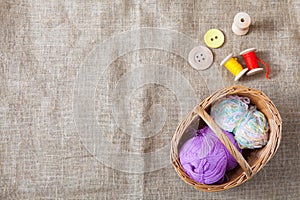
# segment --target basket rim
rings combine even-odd
[[[282,120],[280,115],[276,107],[266,94],[259,90],[240,85],[234,85],[232,86],[223,88],[215,92],[204,99],[193,108],[184,118],[180,123],[176,129],[171,141],[171,149],[170,156],[171,162],[176,171],[179,176],[183,181],[199,190],[210,192],[213,192],[225,190],[238,186],[250,179],[263,168],[266,164],[276,153],[279,147],[281,141],[282,127]],[[184,171],[179,160],[178,155],[178,145],[183,135],[187,129],[191,124],[197,117],[201,118],[195,110],[200,106],[204,108],[204,109],[208,109],[211,104],[217,100],[228,95],[233,95],[238,94],[245,95],[257,98],[261,101],[262,100],[266,107],[266,110],[271,113],[271,117],[267,118],[270,126],[269,139],[267,145],[258,151],[262,152],[259,159],[256,160],[254,164],[251,165],[252,173],[250,176],[246,176],[246,172],[243,172],[233,179],[228,182],[218,185],[210,185],[199,183],[190,178]]]

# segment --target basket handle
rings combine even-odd
[[[219,127],[214,121],[210,115],[205,111],[202,106],[198,106],[197,110],[196,108],[196,113],[203,119],[205,123],[209,126],[219,139],[225,146],[236,160],[249,178],[252,174],[252,170],[250,166],[247,161],[246,161],[242,155],[237,149],[231,142],[229,139],[223,132]]]

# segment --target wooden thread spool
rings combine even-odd
[[[238,59],[233,57],[233,53],[231,53],[221,62],[220,66],[225,66],[235,77],[234,81],[238,81],[248,70],[247,68],[244,69],[242,65],[236,60]]]
[[[247,76],[250,76],[259,73],[263,71],[263,68],[260,68],[258,62],[259,62],[265,66],[266,68],[266,78],[268,78],[270,70],[269,71],[269,66],[264,61],[257,57],[255,53],[256,49],[254,48],[250,48],[241,52],[240,55],[243,56],[244,59],[247,67],[249,71],[247,72]]]
[[[243,12],[240,12],[235,15],[233,24],[232,25],[232,31],[237,35],[246,35],[248,33],[250,25],[251,25],[251,19],[249,15],[247,13]]]

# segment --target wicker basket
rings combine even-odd
[[[280,144],[282,127],[282,121],[279,113],[277,109],[270,99],[265,94],[258,90],[249,88],[242,86],[233,86],[218,91],[205,99],[198,105],[185,117],[176,130],[171,143],[171,161],[178,175],[187,183],[199,190],[211,192],[226,190],[240,185],[251,178],[253,176],[274,156]],[[256,105],[259,110],[265,115],[268,121],[270,129],[269,134],[269,139],[267,145],[262,148],[253,150],[244,150],[243,155],[237,151],[237,150],[227,137],[215,123],[207,112],[209,111],[212,103],[221,98],[228,95],[236,95],[249,97],[252,103]],[[236,159],[240,165],[228,173],[229,181],[219,185],[208,185],[197,182],[190,178],[184,171],[180,163],[178,156],[180,148],[189,138],[193,137],[193,131],[205,127],[205,123],[209,126],[223,143],[226,147]]]

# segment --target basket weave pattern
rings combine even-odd
[[[279,112],[271,100],[262,92],[256,89],[252,89],[244,86],[232,86],[218,91],[205,99],[192,110],[182,121],[176,130],[171,142],[171,161],[178,175],[187,183],[199,190],[211,192],[226,190],[237,186],[248,180],[256,174],[275,154],[280,144],[282,127],[282,121]],[[260,149],[250,150],[243,151],[243,155],[239,153],[227,137],[215,123],[207,112],[209,111],[212,103],[219,99],[229,95],[236,95],[249,97],[252,104],[255,104],[258,109],[265,115],[268,121],[270,130],[269,133],[269,139],[267,145]],[[190,178],[184,171],[180,163],[179,157],[178,157],[180,148],[185,141],[192,136],[192,132],[193,130],[202,128],[206,123],[215,133],[221,141],[236,159],[240,166],[237,167],[228,174],[229,178],[228,182],[218,185],[208,185],[199,183]]]

